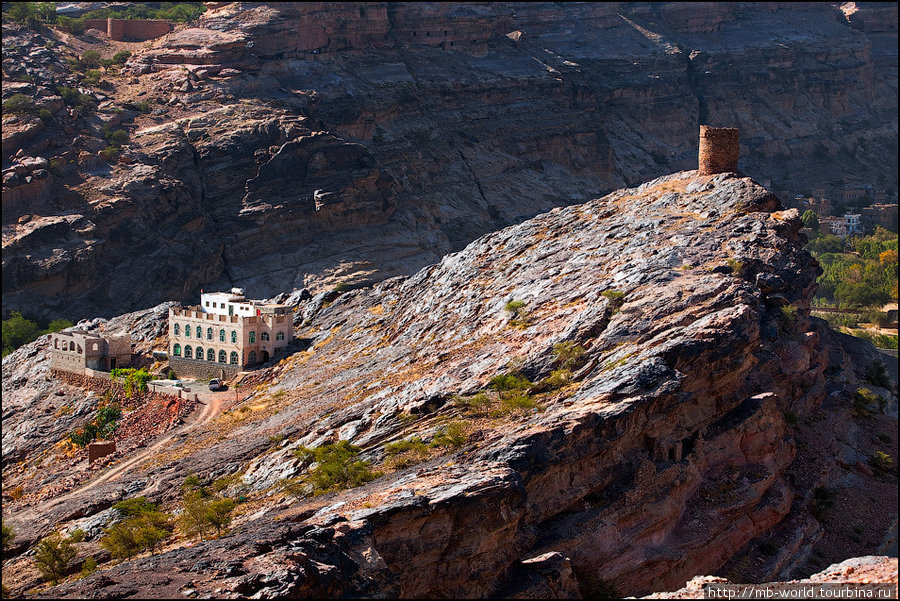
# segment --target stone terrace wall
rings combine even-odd
[[[223,378],[223,370],[224,372],[224,379],[229,379],[233,377],[242,370],[241,366],[190,359],[186,359],[181,357],[170,357],[169,362],[170,366],[176,373],[178,377],[189,376],[202,379]]]
[[[51,369],[51,376],[67,384],[93,391],[102,396],[108,393],[112,398],[123,404],[138,406],[154,401],[169,401],[173,396],[177,398],[179,396],[153,392],[136,392],[129,398],[125,397],[124,385],[118,382],[110,380],[108,375],[104,377],[89,375],[82,375],[55,369]]]
[[[167,34],[172,30],[172,24],[164,20],[98,19],[90,19],[85,21],[85,27],[106,31],[110,39],[121,41],[126,39],[138,41],[144,41],[154,39]]]

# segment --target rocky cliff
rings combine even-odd
[[[95,543],[116,513],[106,508],[119,499],[142,495],[175,509],[184,476],[194,472],[204,481],[237,474],[231,493],[244,499],[230,534],[190,545],[179,537],[157,555],[133,559],[45,592],[46,596],[226,597],[345,596],[464,597],[591,596],[673,590],[697,574],[722,574],[734,581],[761,582],[807,575],[837,561],[877,551],[897,514],[896,470],[871,468],[867,459],[878,450],[897,457],[896,367],[863,341],[832,332],[808,313],[818,268],[805,250],[798,213],[781,209],[773,193],[737,173],[705,176],[689,170],[545,214],[486,236],[420,272],[300,306],[307,319],[296,332],[306,348],[243,381],[243,397],[227,401],[224,412],[143,456],[138,448],[126,469],[105,480],[103,468],[88,473],[60,449],[33,446],[53,414],[42,410],[46,391],[4,420],[4,486],[21,486],[19,501],[4,501],[4,522],[15,527],[14,558],[4,565],[4,581],[23,591],[38,583],[31,559],[21,553],[58,524],[89,532],[78,557],[99,553]],[[285,486],[313,470],[294,450],[349,440],[382,476],[358,488],[312,497]],[[39,386],[27,369],[46,352],[38,341],[4,359],[3,398]],[[398,455],[387,445],[403,440],[420,450]],[[66,483],[43,501],[38,493],[48,481]]]
[[[411,273],[483,234],[553,208],[661,174],[696,167],[696,133],[700,123],[741,128],[743,170],[792,192],[857,180],[896,189],[897,85],[896,6],[867,3],[841,7],[812,3],[618,3],[563,5],[556,3],[389,3],[230,3],[208,10],[201,19],[147,45],[4,26],[3,98],[23,93],[50,114],[3,115],[3,310],[72,318],[118,314],[172,299],[189,302],[201,288],[242,285],[260,297],[303,286],[322,291],[341,281],[362,284]],[[133,52],[120,74],[104,74],[105,83],[90,87],[63,60],[88,50]],[[131,138],[113,165],[102,158],[104,126],[126,129]],[[58,86],[76,88],[98,106],[93,113],[79,99],[59,97]]]

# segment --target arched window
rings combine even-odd
[[[256,342],[256,332],[254,331],[250,331],[249,334],[249,343],[252,344]]]
[[[191,327],[188,323],[185,327],[185,337],[190,338],[191,334]]]
[[[233,366],[238,364],[238,355],[236,351],[232,351],[230,354],[230,362]]]
[[[207,340],[212,340],[213,338],[213,328],[209,327],[207,329]]]
[[[180,335],[180,325],[177,323],[175,323],[173,327],[173,334],[176,336]]]
[[[54,340],[54,348],[59,349],[59,340],[60,339],[56,338]]]
[[[210,348],[207,352],[207,361],[214,362],[215,362],[216,357],[214,349]]]
[[[276,341],[284,340],[285,337],[284,332],[278,332],[276,335]]]
[[[202,347],[198,346],[196,349],[196,359],[199,360],[203,360],[204,358],[203,351]]]
[[[190,345],[186,345],[184,349],[184,357],[187,358],[192,358],[192,348]]]
[[[220,328],[219,337],[220,342],[224,342],[225,340],[225,330]]]
[[[261,333],[260,337],[261,341],[267,341],[269,340],[269,336],[268,332],[265,332],[265,331]]]
[[[218,354],[218,358],[220,363],[226,363],[227,359],[226,358],[226,351],[224,350],[220,350]]]
[[[180,356],[181,354],[181,348],[180,344],[175,343],[173,347],[173,355],[176,356]]]
[[[233,343],[237,343],[237,336],[236,331],[231,331],[231,342]]]
[[[248,364],[251,364],[256,363],[256,352],[251,350],[248,356]]]

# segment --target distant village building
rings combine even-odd
[[[82,330],[74,330],[67,332],[60,332],[51,334],[50,342],[51,348],[51,370],[60,370],[82,375],[86,374],[85,370],[105,371],[130,366],[131,360],[132,342],[130,336],[102,336]]]
[[[243,289],[235,288],[228,292],[202,293],[200,306],[174,307],[169,309],[169,363],[179,376],[187,375],[205,378],[230,378],[249,365],[266,362],[284,353],[292,338],[293,316],[290,306],[245,299]]]
[[[831,233],[842,238],[852,235],[863,234],[864,232],[860,214],[846,214],[842,217],[827,217],[819,219],[821,228],[825,231],[830,230]]]
[[[857,200],[865,196],[870,198],[874,198],[875,192],[873,186],[869,184],[846,184],[842,190],[842,196],[841,198],[844,203],[849,203]]]
[[[872,230],[879,225],[895,232],[898,232],[898,204],[875,204],[861,209],[862,220],[863,224],[867,230]]]

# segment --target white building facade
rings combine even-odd
[[[229,377],[247,366],[266,362],[284,353],[292,338],[293,317],[291,307],[246,299],[242,289],[234,288],[229,292],[202,293],[200,305],[187,307],[174,307],[169,309],[169,360],[178,375],[194,375],[200,377]]]

